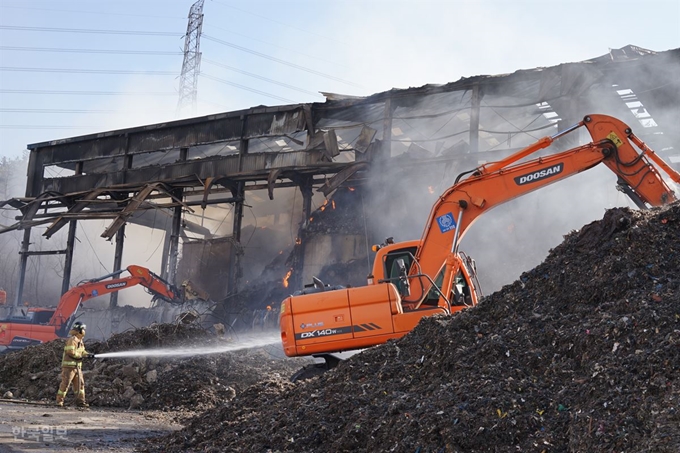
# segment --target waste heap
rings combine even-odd
[[[166,452],[421,452],[573,452],[596,451],[677,453],[680,448],[680,203],[661,209],[637,212],[622,207],[607,211],[604,218],[567,235],[563,243],[552,250],[543,263],[472,308],[451,317],[428,317],[404,338],[359,353],[320,377],[292,384],[281,378],[259,383],[192,420],[183,430],[147,442],[143,447],[147,453]]]
[[[84,360],[83,367],[88,404],[95,407],[112,407],[136,409],[148,409],[183,412],[182,417],[193,412],[209,409],[230,399],[251,385],[277,375],[288,377],[308,361],[289,361],[277,345],[270,347],[258,348],[216,354],[163,358],[143,356],[132,358]],[[59,383],[64,340],[56,340],[0,356],[0,393],[16,399],[53,402]],[[238,337],[230,336],[220,337],[194,324],[161,324],[117,334],[103,342],[85,340],[87,351],[97,354],[109,352],[178,347],[199,352],[209,348],[217,349],[239,341]],[[67,405],[74,397],[72,390],[67,396]]]

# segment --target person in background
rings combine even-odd
[[[63,407],[65,397],[72,382],[73,388],[76,395],[76,402],[79,407],[88,407],[85,397],[85,389],[84,380],[82,372],[82,359],[91,355],[86,351],[83,339],[86,331],[86,325],[80,322],[75,322],[70,331],[64,350],[62,361],[62,380],[57,394],[56,401],[57,406]]]

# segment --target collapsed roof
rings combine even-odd
[[[71,220],[94,218],[115,219],[102,236],[110,238],[136,212],[154,208],[191,207],[219,202],[240,203],[244,195],[236,189],[241,182],[244,190],[268,188],[271,199],[276,187],[300,186],[305,180],[326,194],[364,168],[379,152],[392,158],[404,154],[419,160],[449,158],[468,153],[488,153],[484,160],[534,142],[539,136],[550,135],[577,122],[587,113],[611,114],[634,127],[636,133],[676,168],[680,165],[680,129],[680,78],[680,49],[656,52],[630,45],[591,60],[519,71],[509,74],[463,78],[453,83],[391,90],[366,97],[345,96],[327,93],[325,103],[262,107],[27,145],[31,153],[26,196],[2,202],[22,211],[17,223],[0,232],[50,223],[45,235],[49,237]],[[66,176],[51,177],[54,168],[70,170]],[[183,189],[184,200],[172,195],[177,188]],[[233,195],[225,198],[215,195],[225,191]]]

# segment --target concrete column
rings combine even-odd
[[[69,227],[64,264],[64,273],[62,281],[62,288],[61,293],[62,295],[69,290],[71,286],[70,283],[72,268],[77,222],[76,220],[71,220],[69,223]]]
[[[122,265],[122,258],[124,245],[125,229],[125,224],[116,232],[116,241],[114,257],[113,271],[115,272],[120,270]],[[114,308],[118,306],[118,291],[115,291],[110,294],[110,308]]]
[[[70,282],[71,278],[74,250],[77,224],[77,220],[73,220],[69,222],[69,229],[67,237],[67,242],[64,263],[64,273],[62,281],[62,288],[61,293],[62,295],[68,291],[71,286]],[[83,171],[83,161],[76,162],[75,175],[82,175]]]
[[[31,228],[24,229],[24,236],[23,240],[21,244],[20,256],[19,279],[17,286],[16,298],[15,299],[13,305],[14,308],[21,306],[21,300],[23,297],[23,292],[25,281],[25,277],[27,266],[28,253],[30,244]]]
[[[311,215],[312,198],[313,196],[312,183],[311,178],[306,178],[299,186],[303,199],[303,214],[304,218],[303,220],[303,224],[307,222]]]
[[[168,282],[174,285],[175,281],[178,261],[179,249],[179,242],[182,214],[182,206],[180,205],[174,208],[170,239],[170,249],[168,267]],[[183,189],[175,189],[173,193],[175,197],[181,200],[183,199]]]
[[[303,217],[300,230],[298,234],[301,238],[304,225],[307,225],[311,216],[313,191],[312,180],[311,176],[303,179],[299,186],[303,199]],[[308,239],[304,239],[299,245],[295,257],[295,267],[301,271],[292,277],[294,277],[293,282],[290,282],[292,287],[301,288],[304,286],[303,278],[305,259],[305,253]]]
[[[245,182],[241,181],[231,187],[232,196],[237,199],[234,203],[234,214],[232,234],[234,244],[230,256],[228,280],[228,292],[232,293],[237,290],[239,277],[241,274],[240,267],[241,245],[241,233],[245,200]],[[248,130],[248,116],[244,114],[241,118],[241,137],[239,145],[239,171],[243,170],[243,158],[248,152],[249,147]]]
[[[164,240],[164,244],[161,276],[174,285],[176,277],[178,263],[179,249],[179,241],[181,229],[182,215],[182,205],[179,205],[174,208],[170,230],[166,229],[166,236]],[[187,160],[188,152],[188,147],[180,148],[179,161],[183,162]],[[183,196],[184,190],[180,188],[173,190],[173,194],[178,200],[183,201]]]
[[[171,234],[172,234],[171,227],[166,224],[164,231],[165,235],[164,234],[163,247],[161,260],[161,274],[160,274],[163,279],[168,280],[168,266],[170,250]]]

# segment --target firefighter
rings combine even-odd
[[[86,330],[86,325],[80,322],[75,322],[70,331],[64,350],[62,361],[62,379],[59,389],[57,393],[56,402],[58,406],[63,407],[65,397],[72,382],[73,384],[73,389],[76,395],[76,402],[79,407],[88,407],[85,397],[85,391],[84,380],[82,372],[82,359],[90,355],[85,349],[83,340]]]

